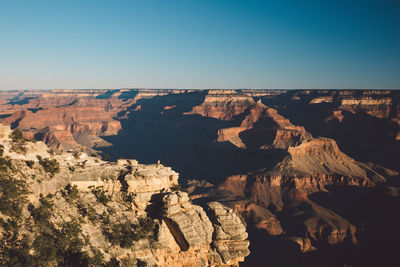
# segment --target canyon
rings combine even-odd
[[[134,207],[137,216],[152,214],[151,207],[159,209],[153,217],[164,236],[159,236],[160,256],[151,249],[143,250],[136,248],[132,252],[117,250],[110,254],[133,260],[138,258],[151,264],[184,266],[196,262],[196,266],[226,264],[249,266],[394,266],[399,259],[396,249],[399,236],[400,179],[400,91],[390,90],[182,90],[118,89],[114,90],[46,90],[5,91],[0,94],[0,124],[20,129],[27,140],[43,141],[54,155],[45,154],[65,164],[76,161],[76,165],[83,164],[70,153],[77,151],[86,157],[85,168],[68,175],[59,175],[35,185],[36,204],[40,194],[62,194],[58,191],[70,183],[83,192],[91,186],[114,189],[117,173],[137,169],[125,175],[130,193],[135,194]],[[177,172],[185,192],[171,190],[178,182]],[[97,179],[109,173],[116,178],[107,182]],[[170,250],[165,250],[164,240],[174,244]],[[100,160],[107,155],[116,165]],[[140,164],[127,158],[134,158],[145,165]],[[162,167],[157,161],[173,168]],[[187,221],[194,222],[188,229]]]

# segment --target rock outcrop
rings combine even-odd
[[[248,235],[244,226],[241,222],[238,216],[234,214],[233,210],[226,207],[217,202],[212,202],[207,204],[207,210],[213,225],[214,230],[212,246],[215,247],[218,254],[216,257],[218,263],[231,264],[236,263],[230,259],[243,259],[251,253],[248,249],[249,243],[247,239]]]
[[[9,139],[11,131],[7,126],[0,126],[0,141],[2,152],[0,159],[2,180],[0,191],[1,197],[5,197],[9,178],[22,188],[13,189],[13,199],[1,201],[0,214],[1,264],[28,262],[34,265],[54,266],[68,262],[86,262],[83,266],[117,263],[127,266],[146,264],[150,266],[203,266],[238,265],[249,253],[246,229],[232,210],[214,202],[209,204],[205,211],[202,207],[192,204],[187,193],[178,190],[178,174],[169,168],[160,164],[144,165],[134,160],[119,160],[115,162],[107,162],[80,152],[49,154],[47,146],[43,143]],[[13,249],[19,253],[18,259],[8,253]],[[10,240],[9,232],[13,228],[14,239]],[[17,214],[8,208],[12,204]],[[15,146],[22,150],[15,152]],[[26,252],[23,247],[29,248]]]

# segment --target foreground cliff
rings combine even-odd
[[[106,162],[79,152],[50,155],[42,142],[33,143],[25,141],[18,131],[11,131],[8,127],[0,126],[0,143],[1,147],[0,168],[1,173],[0,204],[0,264],[8,266],[143,266],[199,266],[238,265],[249,253],[246,229],[233,211],[217,202],[208,203],[204,208],[192,204],[187,194],[179,190],[177,173],[159,164],[143,165],[134,160],[120,160],[116,162]]]

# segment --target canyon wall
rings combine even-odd
[[[215,213],[225,218],[233,209],[233,221],[240,220],[247,226],[253,252],[246,259],[244,266],[260,265],[268,258],[278,264],[285,259],[291,260],[286,266],[296,266],[298,260],[328,252],[333,254],[339,265],[350,264],[364,266],[374,262],[372,257],[361,257],[359,253],[370,255],[372,251],[388,261],[397,257],[395,253],[389,253],[397,235],[396,223],[400,221],[393,212],[398,206],[399,179],[400,117],[399,92],[386,90],[176,90],[121,89],[117,90],[93,90],[7,91],[0,95],[0,122],[23,130],[25,138],[45,141],[55,152],[73,150],[108,153],[113,159],[135,158],[148,164],[143,166],[135,161],[118,161],[115,165],[105,164],[102,169],[91,165],[92,158],[83,153],[78,160],[71,154],[69,160],[85,167],[72,166],[75,172],[53,184],[45,180],[35,191],[46,193],[66,185],[62,180],[68,181],[83,191],[90,186],[102,186],[112,191],[115,179],[123,178],[128,186],[127,193],[135,195],[131,207],[140,214],[147,214],[154,207],[165,221],[159,227],[170,231],[161,238],[175,239],[174,251],[180,251],[186,258],[175,257],[170,263],[198,257],[190,252],[194,243],[202,254],[215,256],[203,257],[204,262],[229,262],[228,258],[242,259],[247,252],[243,231],[238,228],[238,237],[219,239],[230,229],[216,227]],[[171,192],[175,185],[168,180],[171,174],[173,182],[176,174],[167,168],[152,164],[158,160],[179,172],[189,194]],[[217,201],[226,207],[211,206],[220,211],[209,212],[209,201]],[[108,182],[92,178],[88,173],[98,176],[114,176]],[[205,231],[213,228],[218,238],[211,241]],[[204,222],[188,227],[187,222],[192,217]],[[281,251],[288,251],[284,258],[271,248],[282,246]],[[353,262],[342,260],[346,250]],[[188,198],[203,208],[192,208]],[[211,253],[204,242],[217,249]],[[189,232],[196,232],[201,238],[191,236]],[[204,221],[206,216],[213,226]],[[155,194],[150,188],[157,188]],[[84,182],[78,177],[86,177]]]

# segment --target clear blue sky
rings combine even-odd
[[[119,88],[123,87],[172,88],[400,88],[400,0],[314,0],[278,0],[274,1],[236,0],[144,0],[136,1],[100,0],[88,1],[82,0],[48,1],[34,0],[0,0],[0,89],[50,88]]]

